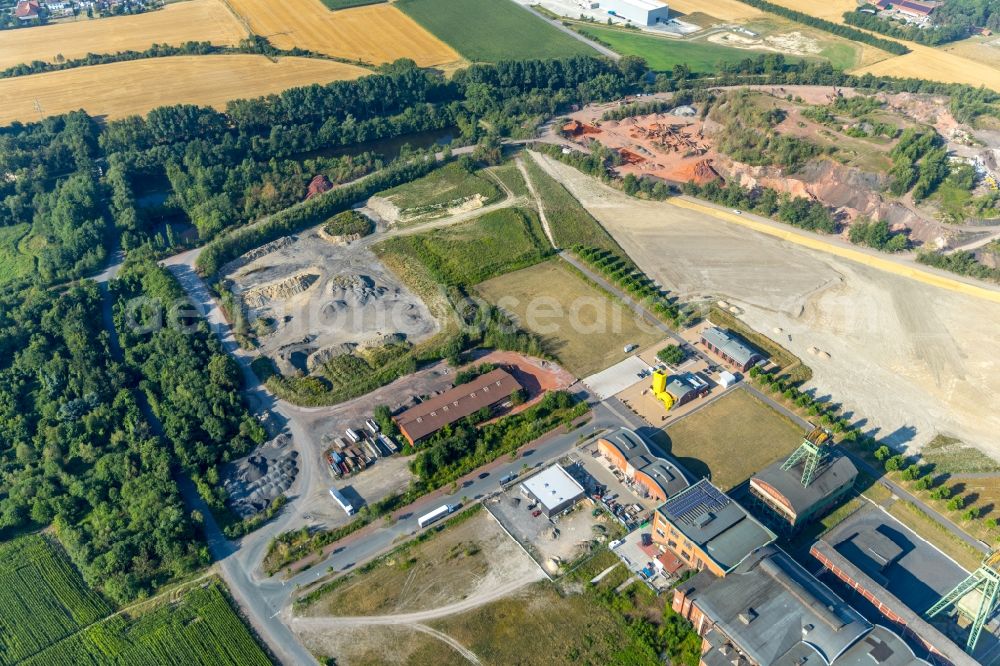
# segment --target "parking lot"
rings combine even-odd
[[[646,495],[643,488],[632,483],[619,470],[611,468],[607,460],[597,451],[596,440],[592,440],[569,457],[580,466],[598,487],[587,491],[591,493],[603,489],[601,500],[615,514],[631,528],[647,520],[653,511],[661,503]],[[624,507],[618,511],[614,509],[618,506]]]
[[[563,459],[564,467],[588,491],[588,496],[578,502],[567,512],[549,519],[539,510],[538,505],[526,497],[521,490],[521,483],[529,477],[523,477],[485,502],[485,506],[505,529],[538,563],[549,576],[553,577],[559,574],[561,565],[570,563],[596,546],[607,543],[623,534],[624,528],[603,510],[590,494],[595,482],[588,479],[585,471],[568,459]]]

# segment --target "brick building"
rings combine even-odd
[[[401,432],[411,445],[433,434],[449,424],[456,422],[473,414],[484,408],[492,409],[510,399],[511,395],[522,388],[515,378],[505,370],[497,369],[431,398],[394,417]]]
[[[701,332],[701,341],[709,350],[713,352],[729,365],[744,372],[760,361],[765,359],[764,355],[752,347],[739,336],[731,331],[716,327],[708,327]]]
[[[629,481],[633,483],[640,495],[644,494],[661,502],[687,488],[689,483],[680,467],[663,456],[654,452],[647,441],[637,433],[626,428],[620,428],[598,439],[597,446],[599,453],[614,467],[621,471]]]
[[[669,499],[654,512],[652,540],[673,552],[689,566],[699,570],[704,569],[719,577],[723,577],[754,551],[774,542],[776,535],[756,520],[742,507],[706,479],[702,480]]]
[[[700,664],[704,666],[853,666],[868,664],[883,666],[928,666],[928,662],[916,656],[903,639],[888,628],[870,623],[858,612],[775,545],[767,545],[748,556],[723,579],[704,570],[675,588],[672,608],[690,621],[703,640]]]

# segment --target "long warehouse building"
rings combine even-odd
[[[654,0],[600,0],[600,9],[605,10],[610,14],[626,19],[636,24],[649,27],[661,23],[667,23],[669,19],[669,10],[667,4]]]

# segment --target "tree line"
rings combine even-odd
[[[896,55],[902,55],[910,52],[909,48],[899,42],[878,37],[854,28],[823,19],[764,0],[739,0],[744,3],[770,13],[776,14],[800,23],[855,41],[870,45]]]

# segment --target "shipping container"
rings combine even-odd
[[[370,432],[374,435],[378,434],[380,429],[377,423],[372,419],[370,418],[365,421],[366,426]]]

